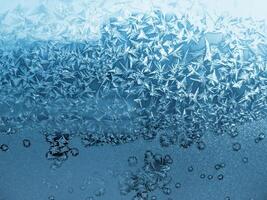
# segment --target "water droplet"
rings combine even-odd
[[[24,139],[23,141],[23,145],[25,148],[29,148],[31,145],[31,143],[29,139]]]
[[[151,200],[157,200],[157,197],[155,196],[151,196]]]
[[[225,167],[226,166],[225,163],[219,163],[214,166],[215,170],[219,170]]]
[[[200,176],[201,179],[204,179],[206,176],[203,172]]]
[[[261,141],[265,138],[265,134],[263,133],[261,133],[257,136],[259,137],[256,137],[254,141],[256,142],[254,143],[259,143]]]
[[[193,166],[189,166],[188,168],[188,172],[193,172],[194,169]]]
[[[218,180],[223,180],[224,177],[223,174],[220,174],[217,176]]]
[[[55,200],[55,197],[52,195],[51,194],[48,198],[48,200]]]
[[[175,188],[179,189],[180,187],[181,189],[181,183],[177,182],[175,185]]]
[[[242,160],[243,163],[248,163],[248,157],[243,157]]]
[[[239,151],[241,148],[241,144],[237,142],[235,143],[233,143],[232,148],[234,151]]]
[[[0,147],[1,150],[5,152],[9,150],[9,149],[8,145],[4,144],[3,143]]]
[[[221,167],[221,165],[219,164],[217,164],[213,167],[217,170],[219,170]]]
[[[221,168],[223,168],[227,165],[225,163],[220,163]]]
[[[213,175],[209,175],[206,177],[210,180],[214,179],[213,178]]]
[[[264,133],[260,133],[258,137],[261,141],[262,140],[265,138],[265,134]]]
[[[255,143],[259,143],[260,139],[257,137],[256,139],[255,137],[255,141],[254,139]]]

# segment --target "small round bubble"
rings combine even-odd
[[[176,184],[175,182],[175,188],[179,189],[180,187],[181,189],[181,183],[177,182]]]
[[[193,172],[194,169],[193,166],[189,166],[187,170],[189,171],[187,172]]]
[[[218,180],[223,180],[224,177],[223,174],[220,174],[217,176]]]
[[[214,179],[213,178],[213,175],[209,175],[206,177],[210,180]]]
[[[151,196],[151,200],[157,200],[157,197],[155,196]]]
[[[232,147],[233,151],[239,151],[241,148],[241,144],[237,142],[235,143],[233,143]]]
[[[243,157],[242,160],[243,163],[248,163],[248,157]]]
[[[200,173],[200,178],[203,179],[207,176],[203,173],[201,175]]]

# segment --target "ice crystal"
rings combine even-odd
[[[109,18],[101,17],[102,21],[99,25],[99,38],[93,40],[88,36],[94,32],[86,30],[86,19],[97,16],[85,10],[77,14],[74,9],[62,7],[55,12],[42,4],[37,10],[29,13],[20,7],[1,16],[0,42],[4,44],[0,48],[0,104],[3,108],[0,118],[0,131],[5,134],[14,133],[26,126],[37,126],[52,133],[57,129],[73,134],[81,134],[85,146],[109,144],[117,145],[133,141],[140,136],[149,140],[154,139],[159,133],[161,145],[166,147],[178,143],[182,147],[188,147],[196,141],[200,150],[206,148],[199,138],[209,129],[218,134],[228,133],[234,137],[237,133],[236,127],[246,122],[266,117],[267,89],[266,57],[267,53],[265,23],[251,19],[220,16],[210,24],[205,17],[199,21],[189,16],[170,13],[157,9],[147,12],[129,13],[125,15],[113,15]],[[63,18],[67,22],[65,31],[58,24],[44,23]],[[83,40],[75,40],[75,36],[80,35],[76,32],[82,30]],[[72,29],[70,24],[77,24],[81,29]],[[4,26],[7,22],[11,26]]]

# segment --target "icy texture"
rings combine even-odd
[[[166,195],[170,195],[171,191],[169,187],[172,180],[172,178],[169,174],[173,161],[169,154],[163,155],[149,151],[146,151],[144,155],[144,161],[143,165],[141,169],[136,170],[136,172],[129,171],[122,175],[120,179],[120,192],[122,195],[126,195],[129,193],[134,193],[135,196],[131,199],[136,200],[147,200],[153,191],[160,190]]]
[[[38,127],[50,133],[57,130],[73,134],[81,134],[86,146],[105,144],[121,144],[133,141],[141,136],[145,139],[153,139],[157,134],[161,134],[160,141],[163,147],[179,143],[183,147],[187,147],[195,141],[200,142],[200,138],[206,130],[212,130],[218,134],[227,133],[235,135],[237,125],[250,121],[260,119],[266,116],[266,85],[267,81],[266,62],[267,50],[264,23],[250,19],[235,18],[220,16],[211,23],[208,17],[181,16],[156,9],[149,12],[131,13],[126,17],[114,16],[102,23],[99,39],[92,40],[85,37],[74,42],[70,36],[78,34],[69,32],[64,40],[64,32],[57,32],[58,37],[49,39],[49,34],[54,35],[57,28],[49,23],[43,26],[47,10],[41,6],[35,16],[31,14],[29,18],[24,18],[22,26],[12,22],[10,27],[1,26],[2,45],[0,51],[0,103],[1,107],[0,130],[5,134],[18,132],[22,127]],[[21,10],[12,13],[19,18],[25,16]],[[1,23],[8,23],[8,13],[1,18]],[[39,33],[45,33],[49,33],[42,38]],[[82,21],[83,12],[78,15]],[[31,25],[34,18],[36,23]],[[81,35],[92,34],[89,32]],[[35,33],[38,39],[34,38]]]

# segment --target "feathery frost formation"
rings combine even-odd
[[[6,45],[0,46],[0,102],[1,108],[0,129],[3,134],[18,132],[22,127],[38,127],[47,132],[61,131],[73,134],[80,134],[86,146],[109,144],[120,144],[129,142],[141,137],[145,139],[153,139],[159,133],[162,146],[166,146],[179,143],[183,147],[187,147],[195,141],[201,144],[201,137],[208,129],[219,134],[228,133],[234,136],[238,125],[246,122],[263,118],[266,114],[267,75],[266,68],[267,49],[264,23],[250,19],[223,17],[218,17],[211,26],[204,17],[197,21],[185,16],[179,17],[175,14],[163,13],[160,9],[147,13],[132,13],[126,18],[112,17],[101,26],[100,38],[96,40],[84,40],[75,42],[66,40],[37,40],[30,36],[27,41],[27,36],[15,39],[7,29],[1,28],[1,42]],[[38,22],[38,18],[29,16],[23,20],[28,24]],[[36,25],[22,27],[30,29]],[[6,20],[4,14],[0,20]],[[51,26],[49,30],[55,29]]]

